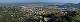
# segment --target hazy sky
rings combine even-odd
[[[80,1],[80,0],[0,0],[0,3],[10,3],[21,2],[44,2],[55,3],[55,2],[62,3],[79,3]]]

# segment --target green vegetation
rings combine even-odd
[[[24,12],[19,10],[22,10],[19,8],[2,8],[1,6],[0,11],[0,22],[33,22],[37,20],[33,17],[37,17],[32,13],[34,15],[29,15],[30,13],[29,14],[30,10],[29,12],[24,11]],[[76,22],[80,22],[80,10],[78,10],[76,14],[77,15],[73,17],[74,21]],[[51,14],[56,14],[57,15],[59,13],[53,13]],[[56,11],[57,11],[57,10],[56,9]],[[27,14],[27,15],[26,16],[26,14]],[[66,20],[65,19],[65,21],[66,21]]]
[[[0,22],[22,22],[23,21],[21,17],[24,16],[20,14],[23,14],[18,12],[21,12],[17,10],[19,9],[11,8],[13,9],[9,8],[1,8],[0,11]]]
[[[80,22],[80,10],[78,10],[75,17],[73,17],[75,21],[76,22]]]

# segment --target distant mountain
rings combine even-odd
[[[80,2],[79,4],[69,3],[51,3],[39,2],[36,2],[32,3],[0,3],[0,6],[22,6],[33,5],[38,5],[49,6],[58,6],[60,8],[68,8],[72,7],[76,8],[80,8]]]

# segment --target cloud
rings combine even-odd
[[[56,2],[63,3],[79,3],[80,1],[80,0],[0,0],[0,3],[6,3],[11,2],[9,3],[18,2],[47,2],[52,3]]]

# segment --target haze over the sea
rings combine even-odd
[[[54,3],[58,2],[59,3],[80,3],[80,0],[0,0],[0,3],[25,3],[36,2],[43,2]]]

